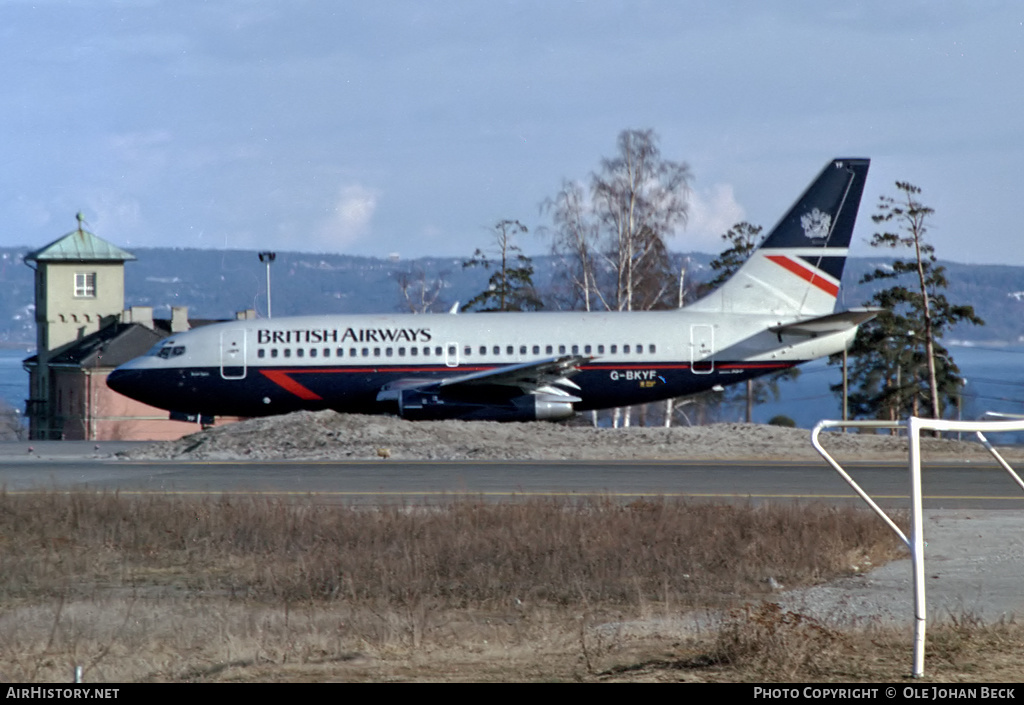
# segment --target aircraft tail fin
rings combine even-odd
[[[750,257],[729,280],[701,300],[691,305],[688,309],[734,313],[774,313],[787,316],[821,316],[833,312],[870,161],[862,158],[832,160],[811,184]]]

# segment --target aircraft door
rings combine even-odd
[[[223,330],[220,335],[220,374],[223,379],[244,379],[247,373],[246,362],[246,341],[245,330],[241,328]]]
[[[691,373],[696,374],[711,374],[714,370],[714,326],[706,324],[691,325]]]
[[[445,345],[445,365],[453,368],[459,366],[459,345],[455,342],[447,342]]]

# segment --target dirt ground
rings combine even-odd
[[[538,422],[524,423],[472,422],[457,421],[409,422],[394,417],[339,414],[330,410],[256,419],[206,430],[173,442],[159,443],[128,451],[123,456],[131,459],[260,460],[283,459],[344,460],[390,458],[410,460],[499,460],[694,459],[820,459],[810,442],[810,430],[763,425],[727,423],[690,427],[638,427],[611,429]],[[857,460],[907,460],[906,440],[882,434],[859,434],[828,431],[822,436],[824,446],[838,457]],[[978,442],[922,438],[922,451],[926,458],[948,460],[981,460],[991,457]],[[1008,457],[1024,458],[1023,450],[1012,448]]]

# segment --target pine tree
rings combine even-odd
[[[854,416],[893,420],[909,415],[941,418],[945,409],[956,401],[962,383],[958,369],[949,352],[940,342],[945,332],[956,323],[963,321],[982,326],[985,322],[975,314],[972,306],[950,304],[943,292],[948,286],[944,267],[937,263],[933,246],[925,240],[928,222],[934,211],[919,200],[921,189],[907,182],[896,182],[897,196],[882,196],[873,220],[876,224],[894,230],[874,234],[870,245],[909,252],[910,258],[894,260],[890,265],[879,267],[862,278],[861,283],[894,281],[893,286],[877,291],[866,304],[884,309],[877,318],[861,326],[849,353],[853,359],[849,375],[851,385],[850,404]]]
[[[497,257],[492,260],[484,250],[477,249],[472,258],[463,263],[464,268],[480,266],[488,270],[494,268],[494,272],[489,279],[487,288],[464,305],[461,310],[486,312],[503,311],[534,311],[542,309],[543,305],[533,285],[532,278],[534,271],[531,259],[522,253],[521,248],[514,243],[515,236],[529,232],[519,221],[506,219],[498,222],[493,229],[494,249],[489,252]]]

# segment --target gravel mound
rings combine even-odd
[[[809,430],[753,424],[728,423],[694,427],[637,427],[618,429],[573,426],[543,422],[511,423],[452,421],[412,422],[393,417],[340,414],[329,410],[253,419],[192,434],[177,441],[157,443],[123,453],[121,457],[138,460],[177,459],[214,460],[300,460],[402,459],[407,460],[561,460],[696,459],[719,460],[767,459],[791,460],[821,459],[810,443]],[[907,440],[890,436],[829,432],[823,438],[824,446],[840,460],[907,460]],[[934,460],[982,460],[991,457],[977,442],[922,438],[923,457]]]

